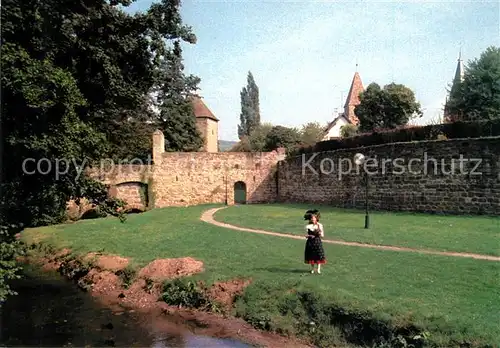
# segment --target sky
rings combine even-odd
[[[246,86],[248,70],[252,72],[260,93],[261,121],[291,127],[299,127],[309,122],[318,122],[325,125],[342,109],[356,68],[365,87],[374,81],[382,86],[392,82],[404,84],[413,90],[422,107],[424,116],[416,121],[417,125],[439,121],[447,93],[446,88],[453,79],[460,49],[464,63],[476,58],[490,45],[499,45],[500,31],[500,1],[471,0],[467,1],[368,1],[321,1],[184,0],[182,4],[181,13],[184,24],[191,26],[197,38],[197,44],[183,44],[183,55],[186,73],[198,76],[201,80],[199,93],[206,104],[219,120],[219,140],[238,140],[237,129],[241,109],[240,90]],[[146,11],[153,0],[136,0],[126,12]]]

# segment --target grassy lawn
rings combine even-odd
[[[115,218],[82,221],[78,223],[25,230],[21,236],[27,242],[42,237],[58,247],[68,247],[78,252],[100,251],[130,257],[137,266],[142,266],[155,259],[190,256],[202,260],[207,271],[195,277],[209,282],[240,277],[251,277],[253,281],[237,304],[237,310],[250,321],[270,320],[275,327],[293,326],[290,314],[283,316],[283,306],[295,295],[287,290],[309,291],[320,297],[323,304],[334,304],[359,311],[370,311],[376,318],[389,320],[396,324],[412,323],[431,331],[431,340],[450,346],[446,340],[450,338],[497,344],[500,333],[498,318],[500,311],[500,263],[487,261],[386,251],[331,245],[325,245],[328,262],[321,275],[311,275],[303,261],[304,241],[233,231],[199,221],[200,214],[211,205],[193,207],[157,209],[140,215],[131,215],[123,225]],[[285,231],[301,230],[303,208],[246,206],[221,212],[218,219],[254,227],[264,227],[277,230],[281,221]],[[384,244],[389,240],[396,242],[396,230],[418,231],[416,224],[410,226],[411,215],[376,215],[373,222],[374,226],[386,224],[376,228],[381,233],[385,231]],[[338,221],[334,210],[323,209],[327,236],[332,237],[336,231],[359,231],[355,226],[363,223],[361,214],[338,213]],[[477,219],[475,224],[491,229],[489,234],[478,230],[478,236],[489,236],[489,244],[493,241],[494,221]],[[421,224],[427,226],[424,233],[431,233],[431,226],[444,218],[424,216]],[[307,315],[296,314],[295,318],[307,321]],[[455,236],[456,246],[466,242]],[[480,243],[474,239],[469,242],[479,248]],[[445,218],[456,223],[462,222],[457,218]],[[337,227],[350,223],[352,229]],[[435,242],[419,246],[437,246]],[[461,228],[470,220],[464,219]]]
[[[500,256],[500,218],[496,217],[466,216],[443,216],[423,214],[376,212],[370,213],[370,229],[364,229],[364,211],[348,210],[324,206],[298,205],[300,204],[286,205],[270,204],[268,205],[255,205],[233,206],[218,212],[214,215],[216,220],[239,226],[267,230],[277,232],[303,235],[305,223],[303,216],[307,209],[316,208],[321,211],[321,221],[324,225],[325,231],[325,239],[336,239],[366,243],[431,249],[445,251],[467,252]]]

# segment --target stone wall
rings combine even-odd
[[[237,182],[243,182],[246,189],[246,203],[272,202],[276,200],[277,194],[277,163],[285,158],[285,150],[281,149],[271,152],[253,153],[233,152],[164,152],[164,136],[159,130],[153,134],[153,165],[117,165],[103,169],[96,168],[86,171],[88,175],[110,186],[110,195],[127,201],[127,209],[139,209],[156,208],[170,206],[183,206],[210,203],[221,203],[234,204],[235,193],[234,189]]]
[[[380,210],[455,213],[485,214],[500,215],[500,137],[491,138],[417,142],[390,144],[354,149],[349,149],[299,156],[279,163],[278,184],[278,200],[282,202],[299,202],[322,203],[340,207],[357,208],[364,208],[365,200],[365,173],[369,173],[369,208]],[[366,169],[356,167],[353,158],[356,153],[362,153],[371,160],[367,162]],[[352,169],[349,172],[349,162]]]
[[[283,150],[265,153],[217,152],[164,153],[164,135],[158,131],[153,134],[153,165],[120,165],[104,171],[97,168],[87,171],[89,175],[110,186],[111,195],[126,200],[130,209],[144,209],[171,206],[183,206],[207,203],[221,203],[234,204],[235,184],[242,181],[245,185],[246,203],[279,202],[319,203],[348,208],[365,208],[365,173],[369,171],[369,208],[375,210],[381,210],[500,215],[500,137],[388,144],[355,149],[346,149],[316,154],[308,154],[285,160]],[[369,160],[365,169],[356,168],[353,158],[356,153],[363,153]],[[77,207],[76,215],[81,215],[87,208]]]
[[[125,182],[119,184],[114,187],[114,196],[126,201],[129,209],[133,209],[144,210],[149,207],[148,187],[148,183],[136,182]]]
[[[164,153],[160,164],[155,159],[155,166],[153,176],[155,196],[155,206],[158,207],[199,204],[206,203],[234,203],[234,184],[240,180],[246,184],[247,203],[267,202],[274,201],[277,195],[276,174],[276,165],[280,156],[279,152],[261,153],[233,153],[229,152],[215,153],[198,153]]]

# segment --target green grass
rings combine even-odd
[[[500,256],[500,218],[496,217],[468,216],[445,216],[422,214],[383,212],[370,212],[370,229],[364,229],[364,211],[348,210],[324,206],[298,205],[278,205],[270,204],[268,205],[250,205],[229,207],[215,214],[216,220],[239,226],[267,230],[277,232],[301,235],[305,234],[304,227],[306,223],[303,219],[304,214],[307,209],[316,208],[320,210],[322,222],[325,230],[325,239],[334,239],[375,244],[421,248],[445,251],[467,252]]]
[[[500,333],[498,318],[500,311],[500,263],[488,261],[377,250],[324,244],[328,262],[321,275],[306,274],[308,267],[303,264],[304,241],[235,231],[214,226],[200,221],[200,214],[212,205],[195,207],[156,209],[140,215],[131,215],[123,225],[115,218],[81,221],[77,223],[25,230],[22,234],[22,239],[28,242],[42,237],[56,247],[68,247],[78,253],[100,251],[130,257],[136,266],[142,266],[155,259],[190,256],[204,261],[206,271],[194,278],[210,282],[248,276],[254,280],[237,304],[237,311],[253,324],[268,320],[274,329],[295,327],[290,332],[298,332],[304,324],[296,324],[293,320],[310,320],[303,312],[284,315],[283,306],[293,307],[290,290],[313,292],[320,297],[324,310],[310,315],[318,321],[322,320],[317,313],[326,313],[326,305],[333,304],[358,311],[370,311],[376,318],[389,320],[396,325],[415,324],[430,331],[433,342],[442,342],[443,346],[450,346],[449,339],[497,344]],[[256,221],[251,225],[249,216],[254,215],[256,220],[259,211],[265,215],[258,218],[272,220],[269,215],[274,211],[274,219],[284,221],[291,230],[295,223],[292,219],[297,219],[299,228],[302,209],[295,208],[296,214],[290,214],[289,208],[248,206],[225,211],[225,218],[240,211],[240,223],[258,227]],[[333,214],[324,211],[327,236],[332,236]],[[408,221],[410,216],[398,215],[394,221]],[[384,220],[382,215],[373,220],[374,225]],[[331,343],[333,338],[317,338]],[[362,224],[362,214],[357,218]],[[322,323],[328,328],[327,320]],[[350,221],[354,226],[354,216]]]

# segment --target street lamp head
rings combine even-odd
[[[360,165],[361,165],[365,162],[366,158],[363,154],[359,153],[357,153],[356,155],[355,153],[354,160],[355,164],[359,166]]]

